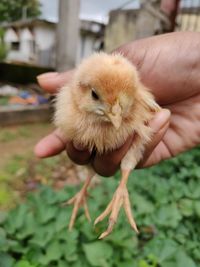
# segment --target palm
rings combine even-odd
[[[159,161],[163,159],[169,158],[189,149],[199,144],[199,137],[200,125],[198,121],[200,116],[199,112],[200,108],[200,95],[190,98],[190,99],[169,105],[167,107],[172,112],[170,125],[165,135],[162,140],[155,149],[152,154],[148,161],[148,165],[154,164]]]
[[[199,34],[190,39],[191,35],[187,33],[184,40],[185,42],[183,46],[183,34],[177,34],[175,39],[168,35],[141,40],[131,44],[121,47],[119,50],[123,52],[133,63],[137,65],[141,73],[141,78],[146,85],[151,88],[159,104],[170,110],[172,114],[169,128],[161,141],[155,149],[148,160],[144,165],[151,165],[156,163],[163,159],[169,158],[189,149],[199,144],[200,122],[199,123],[200,115],[200,80],[195,79],[195,77],[200,68],[199,60],[198,50],[200,47]],[[186,57],[190,52],[190,57],[186,61]],[[138,49],[143,52],[135,54]],[[191,50],[194,53],[191,55]]]

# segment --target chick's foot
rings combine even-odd
[[[70,199],[65,203],[62,204],[66,205],[70,205],[72,204],[74,205],[72,213],[69,224],[69,230],[72,230],[73,227],[76,219],[79,208],[82,206],[84,207],[85,215],[89,222],[91,221],[91,219],[87,203],[87,189],[91,181],[92,177],[92,176],[87,178],[82,188],[75,196]]]
[[[132,213],[131,208],[128,191],[126,185],[128,179],[129,173],[129,171],[122,171],[122,178],[118,187],[114,194],[114,195],[111,201],[108,205],[107,207],[101,215],[96,219],[94,223],[95,225],[100,222],[109,214],[110,214],[108,226],[107,230],[100,235],[99,239],[102,239],[109,235],[112,231],[117,221],[119,212],[122,204],[129,222],[132,228],[138,233],[138,230],[134,219]]]

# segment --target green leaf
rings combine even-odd
[[[46,254],[47,262],[56,261],[60,259],[62,255],[62,251],[61,251],[59,242],[58,241],[54,241],[52,242],[47,246],[46,250]]]
[[[42,251],[40,247],[36,247],[32,246],[29,245],[29,247],[26,253],[25,252],[26,258],[27,259],[31,260],[29,261],[33,263],[38,263],[36,264],[40,263],[39,258],[40,260],[42,256],[43,258],[43,254]],[[38,265],[37,267],[39,267]],[[43,267],[42,265],[41,267]]]
[[[61,267],[68,267],[69,265],[65,262],[67,261],[62,260],[59,260],[58,265],[56,266]],[[81,267],[81,266],[80,265],[80,267]]]
[[[167,261],[162,263],[162,267],[177,267],[177,265],[176,261],[172,260],[171,261]],[[182,267],[183,267],[183,266],[182,265]]]
[[[77,244],[73,242],[72,243],[68,242],[67,244],[62,244],[62,246],[60,246],[61,252],[62,250],[62,256],[63,254],[65,258],[68,262],[72,262],[77,260],[78,259],[77,248]]]
[[[36,225],[35,220],[33,213],[29,212],[26,216],[26,218],[24,222],[24,226],[18,231],[17,235],[16,235],[18,239],[22,240],[28,237],[29,236],[34,234]]]
[[[17,230],[23,227],[23,224],[26,217],[26,213],[28,212],[28,208],[26,204],[20,204],[22,205],[18,206],[16,210],[12,211],[8,219],[9,219],[9,224],[12,224],[13,225],[13,229]]]
[[[2,228],[0,228],[0,250],[4,248],[4,247],[7,243],[6,234],[5,230]]]
[[[200,188],[196,185],[196,181],[192,179],[191,179],[187,185],[184,189],[185,189],[185,193],[186,197],[194,199],[199,199],[200,197]]]
[[[14,266],[17,267],[36,267],[36,266],[29,263],[28,261],[23,260],[19,262]]]
[[[157,237],[156,237],[152,240],[144,247],[144,251],[146,256],[149,256],[150,254],[155,256],[156,260],[157,258],[159,262],[162,263],[169,260],[174,256],[177,251],[178,247],[178,244],[172,240],[171,239],[161,238]]]
[[[5,221],[7,217],[7,212],[1,211],[0,212],[0,225],[5,222]]]
[[[61,209],[57,217],[56,216],[55,228],[56,232],[58,232],[63,229],[65,229],[66,234],[67,232],[67,228],[71,214],[68,211],[67,213],[67,209]]]
[[[38,227],[37,231],[34,236],[30,241],[30,244],[35,245],[39,247],[44,248],[50,241],[54,235],[54,232],[51,225],[47,225],[46,227],[42,227],[40,228]]]
[[[146,200],[145,197],[142,196],[138,194],[134,194],[132,198],[134,199],[130,202],[133,202],[134,203],[138,211],[137,214],[140,215],[152,213],[154,209],[154,207],[151,202]]]
[[[157,215],[155,219],[155,223],[160,225],[163,226],[172,227],[174,228],[178,226],[178,224],[182,218],[182,217],[176,205],[174,204],[169,204],[171,205],[167,205],[163,206],[158,210]]]
[[[81,254],[79,257],[79,260],[71,264],[71,262],[69,266],[72,267],[88,267],[92,266],[87,263],[89,262],[87,262],[85,257]]]
[[[162,262],[172,257],[177,251],[177,244],[172,240],[171,240],[168,239],[163,241],[163,245],[162,243],[160,248],[159,246],[159,257],[158,255],[159,262]]]
[[[102,264],[108,261],[105,261],[111,259],[111,258],[113,254],[113,250],[111,246],[106,243],[104,243],[101,241],[91,243],[83,245],[83,248],[86,255],[87,259],[92,266],[103,266]]]
[[[193,260],[183,251],[179,251],[176,256],[177,265],[175,266],[180,267],[186,266],[189,267],[197,267]]]
[[[44,202],[50,205],[54,204],[58,202],[57,198],[57,194],[49,187],[43,187],[41,191],[41,196]]]
[[[194,209],[196,214],[200,219],[200,200],[196,201],[194,203]]]
[[[5,267],[13,267],[14,261],[14,259],[9,255],[5,253],[0,252],[0,266]]]
[[[13,240],[10,240],[8,241],[9,249],[10,250],[15,253],[26,254],[28,250],[28,247],[27,246],[23,246],[21,242]]]
[[[188,199],[181,199],[179,202],[179,207],[182,214],[183,215],[188,217],[192,215],[193,215],[194,210],[193,203],[195,201]]]
[[[129,261],[119,262],[119,265],[117,266],[122,267],[133,267],[134,261],[135,260],[131,260]]]
[[[56,218],[57,217],[58,207],[54,206],[48,206],[42,202],[41,202],[40,206],[38,206],[37,212],[37,216],[40,222],[40,223],[44,224],[51,220],[52,219]]]

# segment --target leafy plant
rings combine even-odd
[[[98,236],[107,225],[106,221],[99,224],[95,228],[87,222],[81,210],[73,232],[68,232],[67,227],[72,209],[71,207],[62,207],[61,203],[71,197],[79,189],[72,187],[68,187],[56,192],[49,187],[44,186],[37,192],[29,194],[25,203],[6,213],[0,213],[0,266],[7,267],[65,267],[69,266],[74,267],[108,267],[196,267],[200,266],[200,230],[199,226],[200,212],[200,189],[199,185],[200,175],[200,149],[196,149],[150,169],[135,171],[129,181],[129,189],[132,200],[134,213],[140,232],[138,236],[131,230],[122,213],[113,233],[103,241],[98,241]],[[102,179],[101,185],[90,190],[91,197],[94,201],[89,201],[89,206],[93,220],[103,210],[110,199],[119,179],[119,173],[114,179]]]
[[[29,18],[31,18],[39,16],[41,12],[40,11],[40,4],[38,0],[17,0],[19,1],[12,0],[6,1],[8,0],[1,0],[0,5],[0,21],[3,22],[7,22],[19,20],[21,19],[23,14],[23,9],[25,13],[26,11],[26,16]]]
[[[4,60],[6,58],[8,50],[5,43],[4,42],[4,31],[1,27],[0,30],[0,61]]]

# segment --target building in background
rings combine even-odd
[[[193,31],[200,32],[200,2],[199,0],[199,4],[193,5],[193,1],[188,0],[187,5],[186,7],[181,8],[179,13],[177,17],[177,21],[176,30],[179,31]]]
[[[200,0],[175,0],[171,1],[165,0],[140,0],[141,6],[137,9],[125,9],[125,7],[116,9],[111,11],[109,15],[109,21],[106,27],[105,36],[105,50],[109,52],[122,45],[126,43],[130,42],[134,40],[168,32],[175,31],[200,31]],[[174,8],[170,7],[174,1]]]
[[[45,20],[41,20],[37,19],[33,20],[27,20],[17,21],[12,23],[6,24],[3,26],[5,30],[4,41],[7,45],[8,49],[7,61],[28,63],[30,64],[42,66],[49,66],[53,67],[55,63],[55,42],[56,38],[55,33],[55,24]]]
[[[28,20],[23,20],[5,24],[2,25],[5,30],[4,40],[8,48],[7,61],[12,62],[19,62],[41,66],[46,67],[51,67],[55,68],[56,64],[56,24],[58,23],[42,19],[26,19]],[[105,25],[102,23],[90,21],[82,20],[81,21],[79,40],[79,44],[77,52],[77,65],[81,59],[102,48],[103,42],[104,31]]]
[[[117,9],[110,11],[109,15],[100,13],[99,17],[96,9],[96,20],[91,20],[93,12],[86,14],[81,10],[80,19],[80,30],[76,60],[77,65],[82,59],[90,55],[90,54],[103,48],[105,43],[105,50],[109,52],[121,45],[139,38],[150,36],[161,33],[160,29],[164,23],[167,27],[168,19],[155,5],[162,1],[146,1],[140,0],[146,4],[138,5],[139,1],[126,1],[124,5],[119,6],[120,0],[116,3],[112,2],[109,7],[117,5]],[[44,19],[23,20],[3,25],[5,32],[5,42],[9,48],[7,60],[11,62],[20,62],[42,66],[55,68],[56,64],[56,43],[57,39],[56,32],[56,28],[58,17],[54,14],[54,18]],[[180,9],[176,21],[176,31],[200,31],[200,1],[194,0],[180,0]],[[91,6],[92,11],[92,2],[94,6],[93,0],[84,2],[86,6]],[[46,0],[42,0],[46,3],[53,4]],[[110,17],[107,24],[107,17]],[[84,6],[82,0],[82,9]],[[110,10],[107,7],[106,12]],[[101,17],[103,18],[101,22]]]

